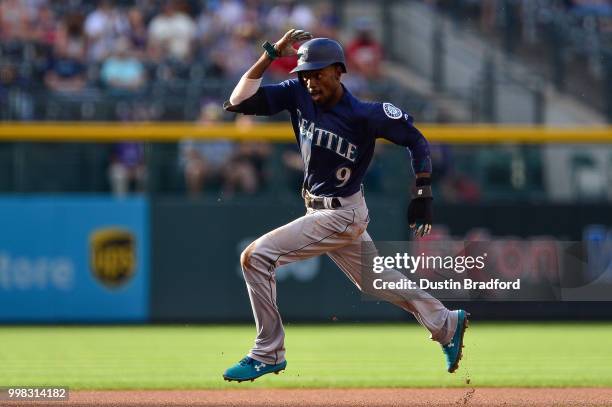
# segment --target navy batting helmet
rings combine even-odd
[[[342,47],[337,41],[326,38],[314,38],[302,44],[297,51],[298,59],[297,66],[291,72],[296,72],[321,69],[328,66],[336,63],[340,64],[342,68],[342,72],[346,73],[346,66],[344,54]]]

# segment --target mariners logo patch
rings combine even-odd
[[[308,57],[308,49],[306,48],[301,49],[298,54],[299,63],[304,63],[307,61]]]
[[[387,116],[392,119],[400,119],[403,115],[402,111],[391,103],[383,103],[383,109],[386,115]]]

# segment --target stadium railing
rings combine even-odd
[[[76,192],[109,193],[108,168],[114,143],[127,141],[143,143],[149,176],[146,193],[186,195],[185,181],[180,164],[180,140],[189,139],[204,142],[227,140],[238,143],[261,142],[270,144],[270,154],[263,166],[268,177],[260,193],[264,195],[292,195],[299,187],[283,163],[283,153],[288,150],[296,151],[294,135],[289,123],[254,123],[243,125],[228,123],[205,125],[181,122],[171,123],[46,122],[36,123],[5,122],[0,125],[0,193],[57,193]],[[436,176],[451,178],[437,180],[437,188],[456,179],[466,179],[480,190],[478,201],[546,201],[550,192],[543,173],[550,172],[551,159],[545,151],[560,147],[571,150],[577,146],[568,165],[576,161],[576,167],[592,154],[592,150],[609,151],[612,171],[612,127],[555,128],[526,126],[440,125],[419,125],[431,144]],[[375,157],[366,184],[372,192],[404,194],[412,176],[404,149],[382,143]],[[605,178],[603,167],[594,165],[591,170],[602,172],[598,176]],[[438,191],[439,200],[444,200],[444,194]],[[206,191],[214,196],[215,188]],[[577,170],[585,171],[584,165]],[[572,177],[570,168],[567,178]]]

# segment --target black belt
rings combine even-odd
[[[318,209],[326,209],[324,201],[325,197],[314,197],[310,196],[306,191],[304,195],[305,204],[307,208]],[[331,199],[331,208],[334,209],[340,208],[342,206],[340,200],[335,197]]]

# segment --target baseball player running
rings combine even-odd
[[[427,140],[414,126],[412,117],[390,103],[371,103],[358,100],[341,84],[341,75],[346,72],[344,53],[340,43],[326,38],[314,38],[306,31],[291,29],[275,44],[265,43],[263,55],[241,78],[224,107],[228,111],[251,115],[273,115],[284,110],[288,110],[304,164],[303,196],[306,208],[305,215],[258,238],[243,251],[240,259],[256,324],[257,336],[253,347],[246,357],[223,373],[224,379],[230,381],[251,381],[265,374],[280,372],[286,368],[284,330],[276,300],[275,268],[286,264],[326,253],[357,287],[361,290],[362,247],[372,240],[366,230],[369,218],[361,182],[371,160],[377,137],[410,149],[416,179],[413,198],[408,209],[408,222],[418,237],[430,233],[432,222],[431,165]],[[423,291],[410,290],[400,297],[395,295],[387,300],[409,312],[431,333],[431,338],[441,344],[446,360],[448,373],[456,370],[462,355],[463,337],[468,324],[465,310],[450,311],[439,301]],[[297,51],[298,63],[293,71],[299,78],[261,87],[262,75],[274,59],[295,55],[294,43],[304,42]],[[386,270],[388,278],[404,277],[395,270]]]

